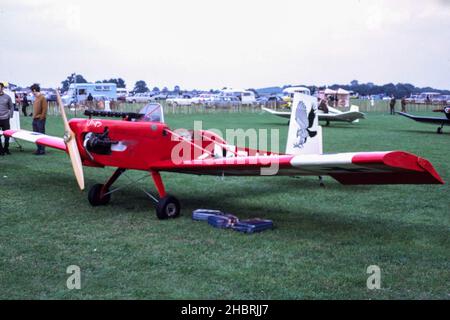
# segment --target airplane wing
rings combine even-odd
[[[3,135],[7,137],[11,137],[17,139],[35,143],[39,145],[58,149],[63,151],[67,151],[66,145],[63,138],[55,137],[39,133],[29,131],[25,130],[8,130],[4,131],[0,131],[0,136]]]
[[[333,113],[320,113],[319,112],[318,117],[320,121],[327,121],[325,120],[331,121],[352,122],[359,119],[363,119],[366,117],[363,113],[355,111],[347,111],[349,112]],[[263,107],[262,108],[263,110],[277,116],[285,118],[290,118],[291,112],[289,111],[277,111]]]
[[[318,114],[319,120],[337,121],[348,122],[352,122],[359,119],[363,119],[366,117],[363,113],[355,111],[349,111],[347,112],[343,112],[338,114],[328,113],[322,113]]]
[[[262,107],[262,111],[263,110],[277,116],[285,118],[290,118],[291,114],[291,112],[289,111],[276,111],[268,108]]]
[[[401,115],[414,120],[418,122],[430,123],[441,124],[450,124],[450,119],[445,118],[441,117],[433,117],[415,116],[407,113],[401,112],[395,112]]]
[[[215,158],[199,160],[187,160],[175,163],[170,160],[156,164],[151,170],[176,172],[203,175],[238,175],[251,176],[259,175],[318,176],[329,175],[341,183],[350,185],[357,184],[443,184],[443,181],[433,167],[427,160],[412,154],[400,151],[392,151],[388,152],[372,152],[346,153],[322,155],[294,155],[248,156],[224,158]]]

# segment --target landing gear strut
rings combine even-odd
[[[177,218],[180,214],[181,208],[178,199],[170,195],[166,194],[164,186],[159,172],[152,171],[151,174],[159,195],[159,199],[143,190],[156,204],[156,214],[157,218],[162,220],[164,219]],[[110,188],[113,184],[127,169],[118,168],[105,184],[96,184],[89,190],[88,197],[89,203],[93,206],[105,205],[109,203],[112,193],[118,191],[120,188],[110,191]],[[132,181],[134,184],[136,181]]]

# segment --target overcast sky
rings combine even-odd
[[[391,82],[408,82],[416,85],[450,89],[450,0],[339,0],[290,1],[286,0],[235,0],[217,1],[213,0],[113,1],[85,0],[68,1],[60,0],[0,0],[0,80],[27,86],[36,81],[44,86],[56,86],[72,72],[80,73],[89,81],[122,76],[130,89],[137,80],[144,79],[150,87],[179,85],[183,88],[260,87],[288,84],[319,84],[348,83],[353,79],[380,84]]]

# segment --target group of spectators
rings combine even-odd
[[[45,134],[45,128],[48,105],[46,98],[40,91],[40,86],[37,84],[33,84],[30,88],[32,93],[35,98],[33,104],[33,112],[31,115],[33,118],[32,126],[34,132]],[[4,131],[10,129],[10,120],[13,116],[14,110],[14,106],[11,97],[4,92],[4,84],[0,82],[0,130]],[[4,136],[4,142],[3,144],[0,138],[0,156],[9,155],[11,154],[9,147],[9,137]],[[22,101],[22,110],[25,116],[27,115],[27,108],[29,104],[25,94],[25,96]],[[45,155],[45,147],[38,145],[35,155]]]

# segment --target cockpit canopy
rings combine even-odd
[[[139,121],[150,122],[159,122],[164,123],[164,114],[162,105],[158,103],[147,103],[138,113],[143,115],[139,120]]]

